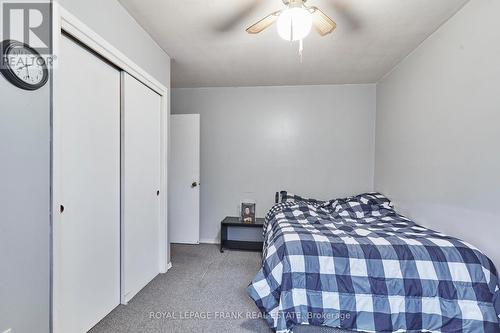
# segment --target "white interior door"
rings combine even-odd
[[[122,76],[122,222],[122,303],[126,303],[160,272],[160,214],[160,177],[161,96],[128,74],[123,71]]]
[[[54,264],[53,270],[54,292],[54,333],[85,333],[120,303],[120,72],[116,69],[70,39],[62,36],[58,56],[58,67],[54,70],[57,89],[54,98],[54,232],[53,248]]]
[[[170,128],[171,132],[171,152],[169,185],[169,236],[170,242],[177,243],[182,243],[195,244],[199,243],[199,229],[200,171],[200,114],[187,114],[185,115],[172,115]]]

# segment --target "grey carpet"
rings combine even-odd
[[[260,253],[228,250],[221,254],[216,245],[174,245],[172,247],[172,267],[168,272],[157,277],[132,299],[127,306],[120,305],[92,329],[89,333],[175,333],[196,332],[219,333],[260,332],[265,333],[272,332],[263,319],[252,317],[259,314],[254,302],[246,295],[246,287],[260,268],[261,258]],[[294,333],[340,333],[344,331],[334,329],[305,327],[295,328]],[[199,314],[210,318],[195,318]],[[151,318],[151,312],[160,318]],[[233,318],[221,318],[224,316],[233,316]]]

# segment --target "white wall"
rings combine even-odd
[[[49,188],[50,158],[50,90],[48,84],[39,90],[32,92],[23,91],[10,84],[0,74],[0,332],[12,327],[14,333],[49,333],[49,248],[49,240],[50,230],[49,219],[50,193]]]
[[[500,0],[472,0],[463,9],[432,36],[377,86],[377,113],[375,189],[389,195],[405,213],[420,223],[461,238],[472,243],[481,249],[500,267],[500,221],[497,210],[500,197],[500,42],[500,22],[497,17],[500,12]]]
[[[257,201],[257,217],[263,217],[272,205],[276,191],[286,190],[299,194],[326,199],[372,190],[373,183],[375,105],[375,85],[346,85],[342,86],[320,86],[172,89],[172,113],[201,113],[201,241],[219,241],[220,222],[226,215],[235,216],[240,202],[248,199]]]
[[[12,327],[14,333],[49,333],[49,260],[50,156],[50,93],[49,84],[36,92],[27,92],[14,87],[0,75],[0,328],[0,332]],[[170,86],[170,60],[167,54],[158,47],[149,36],[115,0],[60,0],[63,6],[168,87]]]

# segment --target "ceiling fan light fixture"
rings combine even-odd
[[[301,6],[302,7],[290,7],[281,13],[278,19],[277,23],[277,27],[278,33],[280,37],[288,41],[298,41],[303,39],[308,36],[311,30],[312,24],[312,15],[308,10]]]

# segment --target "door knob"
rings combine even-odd
[[[192,188],[194,188],[198,186],[199,184],[197,182],[193,182],[191,185]]]

